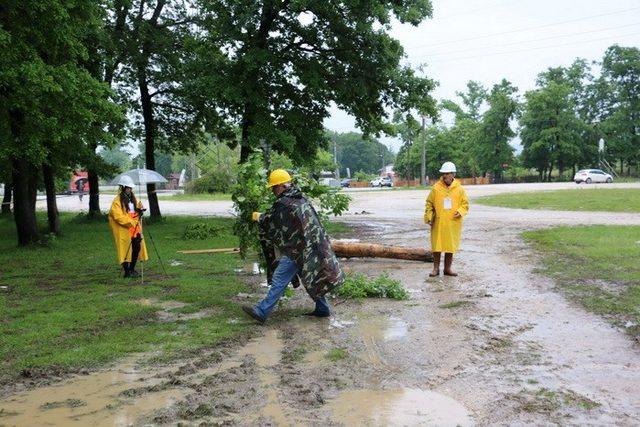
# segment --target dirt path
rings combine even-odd
[[[530,211],[485,207],[472,204],[471,212],[465,221],[463,245],[455,264],[461,276],[454,278],[427,278],[430,265],[380,260],[351,260],[344,263],[349,269],[375,275],[385,271],[402,282],[412,292],[410,301],[333,301],[335,315],[330,319],[314,319],[292,315],[312,305],[301,291],[263,327],[256,326],[259,338],[201,354],[180,362],[134,371],[135,383],[116,390],[117,404],[89,411],[106,425],[151,424],[200,423],[251,425],[383,425],[596,424],[638,425],[640,421],[640,348],[622,332],[564,299],[554,288],[554,283],[535,271],[540,264],[519,236],[521,231],[560,224],[640,224],[640,214],[620,214]],[[350,212],[344,219],[358,226],[358,237],[367,241],[425,247],[427,234],[421,219],[425,193],[415,191],[356,192]],[[40,411],[63,411],[64,419],[87,423],[89,415],[79,416],[72,396],[56,393],[57,405],[31,404]],[[261,297],[265,289],[254,285],[250,297]],[[77,398],[88,407],[93,408],[90,396]],[[131,372],[128,364],[107,372]],[[4,415],[0,422],[11,426],[13,417]],[[31,395],[13,396],[14,401],[28,401]],[[144,411],[130,411],[140,400]],[[472,198],[486,190],[469,190]]]

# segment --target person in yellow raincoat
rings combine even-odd
[[[440,169],[441,178],[433,187],[427,198],[424,216],[424,222],[431,226],[431,243],[434,261],[432,271],[429,276],[434,277],[439,275],[441,253],[445,252],[444,274],[450,276],[458,276],[451,268],[453,260],[453,255],[459,249],[463,217],[468,213],[469,205],[466,193],[459,181],[455,179],[456,167],[452,162],[445,162]]]
[[[132,191],[134,183],[131,177],[125,175],[118,180],[119,188],[119,193],[113,201],[110,209],[108,218],[110,227],[112,232],[117,253],[117,258],[124,271],[124,277],[135,278],[140,276],[134,268],[138,260],[146,261],[148,258],[146,246],[142,236],[142,225],[141,218],[143,211],[143,207],[142,203],[138,201]]]

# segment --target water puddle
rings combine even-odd
[[[153,298],[143,298],[136,300],[136,304],[137,303],[144,306],[156,306],[160,308],[165,311],[175,309],[186,307],[189,304],[178,301],[169,300],[163,301]]]
[[[406,322],[400,318],[394,317],[385,318],[383,317],[378,317],[376,318],[366,319],[359,322],[358,331],[366,342],[371,341],[390,341],[403,339],[408,335],[408,326]]]
[[[436,392],[413,389],[399,389],[395,390],[354,390],[343,392],[330,402],[328,406],[332,413],[333,420],[345,425],[374,425],[397,426],[417,425],[438,426],[472,426],[473,422],[467,410],[456,400]]]
[[[0,401],[0,410],[4,415],[0,420],[3,425],[49,425],[82,426],[89,425],[93,427],[106,426],[126,426],[136,422],[139,418],[149,413],[172,405],[186,396],[186,389],[174,388],[153,393],[148,393],[135,397],[128,397],[121,395],[123,391],[161,384],[164,380],[155,376],[162,371],[157,368],[141,368],[137,366],[134,358],[130,358],[126,362],[111,370],[74,378],[56,385],[38,388],[28,392],[15,395]]]
[[[330,327],[338,329],[342,329],[346,328],[355,324],[355,322],[351,321],[341,320],[337,319],[333,316],[330,320]]]

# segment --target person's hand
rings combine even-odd
[[[262,214],[259,212],[253,212],[252,215],[252,220],[257,222]]]
[[[454,218],[460,218],[463,216],[458,212],[456,211],[454,214]]]

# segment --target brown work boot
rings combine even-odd
[[[433,269],[431,273],[429,273],[429,277],[434,277],[439,276],[441,252],[434,252],[433,255]]]
[[[451,268],[453,260],[453,254],[451,253],[445,253],[445,262],[444,275],[449,276],[458,276],[458,274],[452,271]]]

